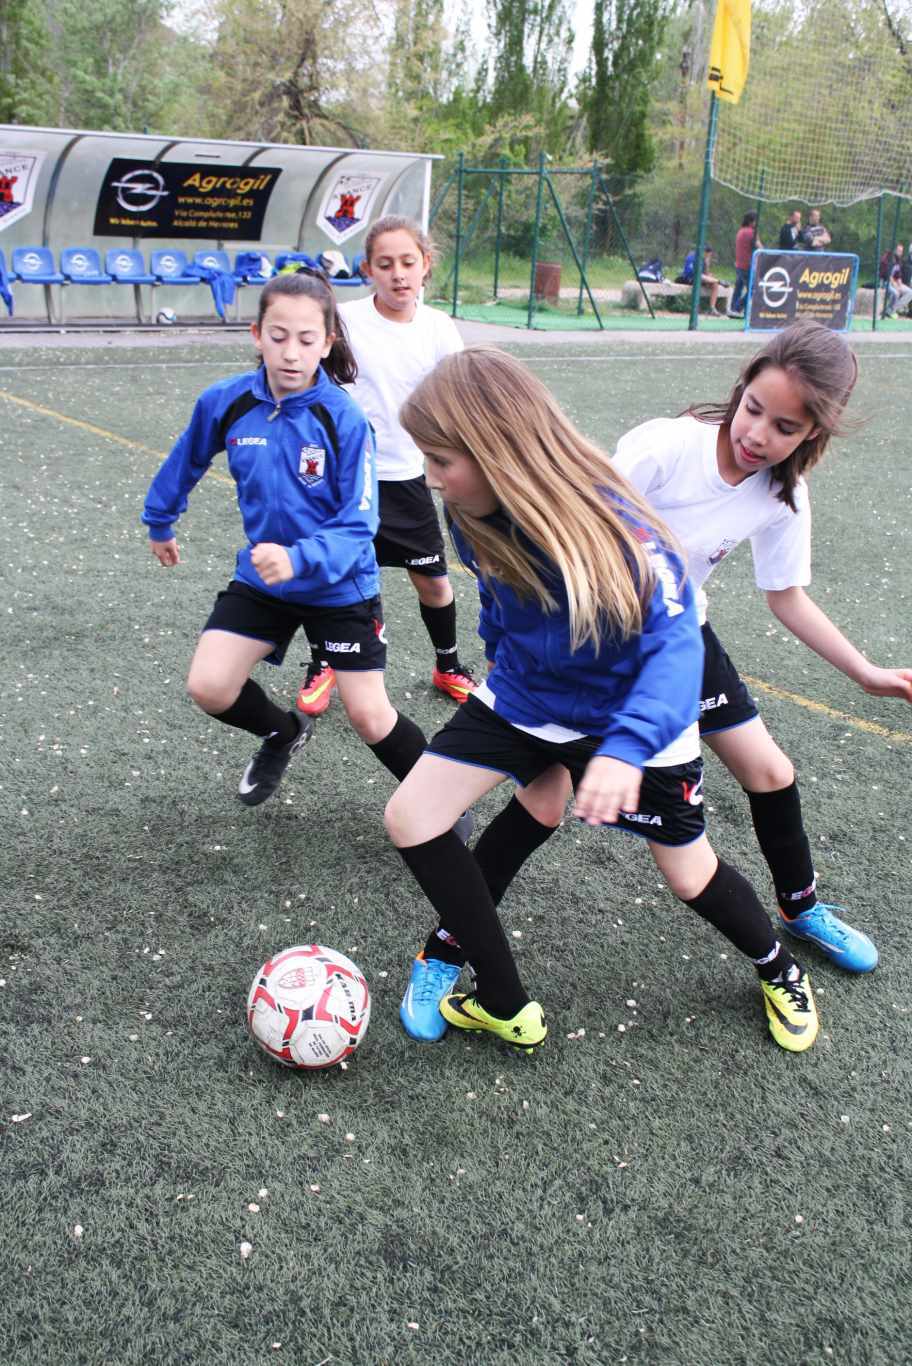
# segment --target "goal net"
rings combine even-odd
[[[713,158],[713,179],[751,198],[766,201],[795,200],[813,205],[847,206],[886,192],[912,199],[912,49],[885,10],[886,0],[814,0],[806,5],[754,6],[749,76],[739,103],[721,105]]]

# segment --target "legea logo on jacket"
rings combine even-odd
[[[314,485],[320,482],[324,476],[326,453],[324,448],[313,446],[306,446],[301,449],[299,461],[299,476],[306,485]]]

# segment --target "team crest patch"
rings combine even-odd
[[[310,486],[319,483],[324,476],[326,453],[324,448],[313,446],[306,446],[301,449],[299,464],[299,476],[304,483]]]

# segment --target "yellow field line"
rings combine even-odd
[[[868,721],[830,707],[825,704],[778,687],[747,675],[743,675],[746,683],[782,700],[786,700],[805,709],[822,714],[851,726],[856,729],[902,744],[912,743],[912,734],[892,730],[877,723]],[[14,395],[0,389],[0,397],[32,411],[86,431],[126,447],[163,459],[165,454],[136,441]],[[233,487],[234,482],[229,476],[210,470],[208,476]],[[463,568],[452,564],[451,568]]]
[[[912,734],[901,731],[895,731],[876,723],[852,715],[833,708],[825,704],[768,683],[748,675],[741,675],[747,684],[782,700],[786,700],[807,709],[845,723],[856,729],[885,738],[897,743],[908,744],[912,743]]]
[[[0,397],[29,410],[113,442],[122,446],[154,456],[159,461],[165,458],[167,452],[158,451],[138,441],[123,437],[109,430],[59,412],[0,389]],[[217,471],[210,470],[207,476],[234,487],[234,479]]]

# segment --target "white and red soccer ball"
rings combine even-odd
[[[284,1066],[306,1069],[331,1067],[352,1054],[362,1041],[368,1026],[371,1004],[368,983],[359,969],[346,955],[318,944],[294,946],[270,958],[257,972],[248,995],[247,1020],[250,1033],[261,1049]]]

